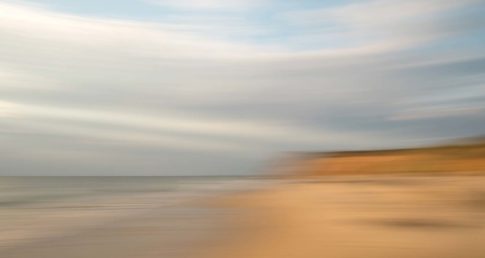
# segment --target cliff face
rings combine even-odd
[[[292,171],[299,175],[310,176],[333,175],[383,174],[410,173],[427,173],[440,172],[444,173],[455,172],[485,172],[485,142],[480,143],[412,149],[372,151],[340,152],[321,154],[311,154],[298,161],[293,167]]]

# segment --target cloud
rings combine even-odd
[[[447,117],[466,116],[470,116],[479,114],[485,111],[485,107],[475,106],[452,107],[446,106],[439,107],[424,108],[412,110],[404,110],[400,113],[393,116],[391,120],[399,121],[408,120],[429,119],[433,119]]]
[[[476,43],[483,33],[476,24],[482,22],[472,10],[477,3],[448,1],[442,2],[394,1],[367,1],[312,11],[304,10],[281,16],[279,11],[271,14],[275,17],[284,17],[281,35],[272,31],[274,24],[263,24],[259,27],[234,14],[227,26],[217,27],[216,22],[225,21],[229,12],[216,18],[207,15],[181,11],[158,23],[70,14],[32,5],[0,3],[0,113],[1,137],[4,148],[12,151],[0,158],[1,171],[22,171],[26,173],[59,172],[68,167],[73,174],[89,170],[97,173],[128,174],[140,169],[150,174],[171,174],[218,170],[227,173],[239,173],[278,152],[288,150],[328,150],[406,146],[434,139],[467,135],[480,131],[484,125],[478,112],[467,112],[431,120],[437,111],[446,113],[456,107],[483,108],[484,84],[483,45]],[[230,35],[239,35],[246,39],[267,33],[276,33],[281,38],[277,42],[239,39]],[[211,8],[233,8],[230,2],[213,1]],[[427,114],[418,119],[409,119],[412,112]],[[454,125],[465,123],[470,126],[464,129]],[[313,41],[306,49],[306,41]]]
[[[65,44],[66,49],[58,49],[59,55],[66,54],[73,54],[76,58],[83,53],[66,53],[71,47],[80,48],[91,51],[95,51],[100,48],[119,47],[102,54],[108,55],[115,54],[130,54],[132,50],[138,55],[148,55],[152,57],[171,57],[195,59],[200,58],[223,57],[240,52],[241,57],[254,48],[241,44],[228,43],[208,39],[174,31],[164,30],[158,24],[153,23],[84,17],[59,13],[28,5],[17,5],[1,3],[1,7],[4,11],[0,16],[1,22],[0,27],[5,33],[1,36],[7,45],[12,40],[27,44],[36,39],[40,43],[49,42],[55,44]],[[25,49],[27,54],[31,54],[33,50],[37,55],[44,54],[53,55],[50,51],[58,45],[49,47],[46,43],[32,49]],[[11,54],[20,54],[16,52]]]
[[[177,8],[188,9],[238,9],[252,7],[262,4],[265,0],[144,0],[148,3]]]
[[[445,37],[449,37],[468,30],[468,28],[478,29],[477,23],[483,24],[483,18],[470,23],[463,21],[475,19],[471,17],[464,17],[468,12],[459,12],[464,8],[473,8],[484,4],[477,0],[454,1],[450,0],[433,0],[427,1],[411,0],[407,1],[397,0],[367,0],[318,9],[293,11],[283,14],[283,18],[305,30],[309,30],[310,36],[306,36],[311,40],[318,40],[318,42],[333,41],[337,44],[354,46],[359,45],[375,45],[390,48],[395,51],[404,48],[419,46],[425,43]]]
[[[256,139],[260,141],[299,142],[305,142],[316,143],[328,140],[324,132],[314,131],[289,125],[280,125],[261,121],[255,122],[231,119],[220,120],[211,118],[191,117],[185,117],[181,115],[157,114],[157,116],[150,116],[142,114],[114,112],[99,110],[91,110],[87,108],[77,109],[62,107],[45,106],[22,104],[4,101],[0,101],[0,112],[5,116],[23,120],[50,119],[51,123],[57,120],[59,125],[51,125],[53,130],[57,130],[61,124],[65,124],[70,121],[84,122],[87,126],[82,127],[83,134],[89,134],[95,136],[100,134],[104,137],[110,138],[108,133],[100,133],[107,130],[99,131],[94,131],[88,127],[93,127],[92,124],[100,126],[104,124],[117,129],[112,131],[112,135],[116,135],[116,131],[123,128],[138,132],[139,138],[142,143],[144,130],[146,136],[152,135],[146,131],[156,132],[159,134],[167,134],[171,137],[177,138],[177,134],[183,134],[195,136],[215,136],[224,137],[226,136],[245,139]],[[193,145],[197,146],[197,140],[192,140]],[[130,140],[135,138],[127,135]],[[338,136],[335,132],[333,137]],[[73,132],[72,127],[71,130],[64,130]]]

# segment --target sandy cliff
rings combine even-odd
[[[432,147],[408,149],[339,152],[321,153],[309,153],[302,155],[294,161],[289,170],[291,175],[303,175],[310,176],[333,175],[370,174],[407,173],[462,172],[468,173],[485,172],[485,141],[478,141],[478,142]]]

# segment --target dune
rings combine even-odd
[[[262,191],[230,197],[221,202],[221,207],[238,211],[238,215],[233,220],[235,230],[233,234],[222,238],[203,255],[199,252],[197,257],[218,258],[323,258],[359,258],[363,257],[382,258],[427,258],[431,257],[450,258],[474,258],[485,257],[485,171],[485,140],[410,149],[352,151],[324,153],[305,153],[283,160],[277,170],[287,180],[276,187]]]
[[[430,173],[480,173],[485,172],[485,141],[438,146],[409,149],[375,150],[353,151],[318,153],[304,153],[295,158],[290,170],[286,171],[287,175],[298,176],[350,175],[375,174]]]

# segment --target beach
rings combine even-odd
[[[485,0],[344,0],[128,0],[124,1],[0,0],[0,258],[485,258]]]
[[[0,258],[44,258],[70,257],[75,258],[100,257],[183,257],[204,246],[207,240],[220,236],[230,224],[226,220],[228,210],[212,207],[204,204],[208,200],[247,190],[260,188],[266,182],[247,177],[38,177],[0,177]]]
[[[433,257],[449,258],[456,257],[485,257],[485,191],[485,176],[455,176],[451,175],[433,176],[407,176],[381,176],[329,177],[316,180],[300,181],[284,184],[274,189],[236,197],[226,200],[225,205],[239,209],[244,208],[252,210],[237,222],[243,225],[239,236],[223,242],[204,257],[261,258],[303,257],[307,258],[330,257],[414,257],[428,258]]]
[[[169,204],[160,202],[167,199],[166,193],[157,192],[138,194],[131,193],[107,198],[103,204],[99,199],[97,208],[89,214],[85,205],[73,213],[72,209],[59,213],[59,206],[51,216],[43,215],[42,228],[35,220],[19,228],[44,233],[23,241],[0,248],[2,258],[113,257],[220,258],[325,257],[424,257],[466,257],[477,258],[485,256],[485,177],[477,175],[464,176],[448,175],[411,175],[369,176],[331,176],[314,179],[268,180],[267,184],[236,191],[219,191],[203,196],[197,193],[195,198],[185,198]],[[250,186],[252,181],[240,181],[239,184]],[[2,226],[6,229],[5,215]],[[33,214],[34,208],[27,209]],[[93,204],[94,200],[85,199]]]

